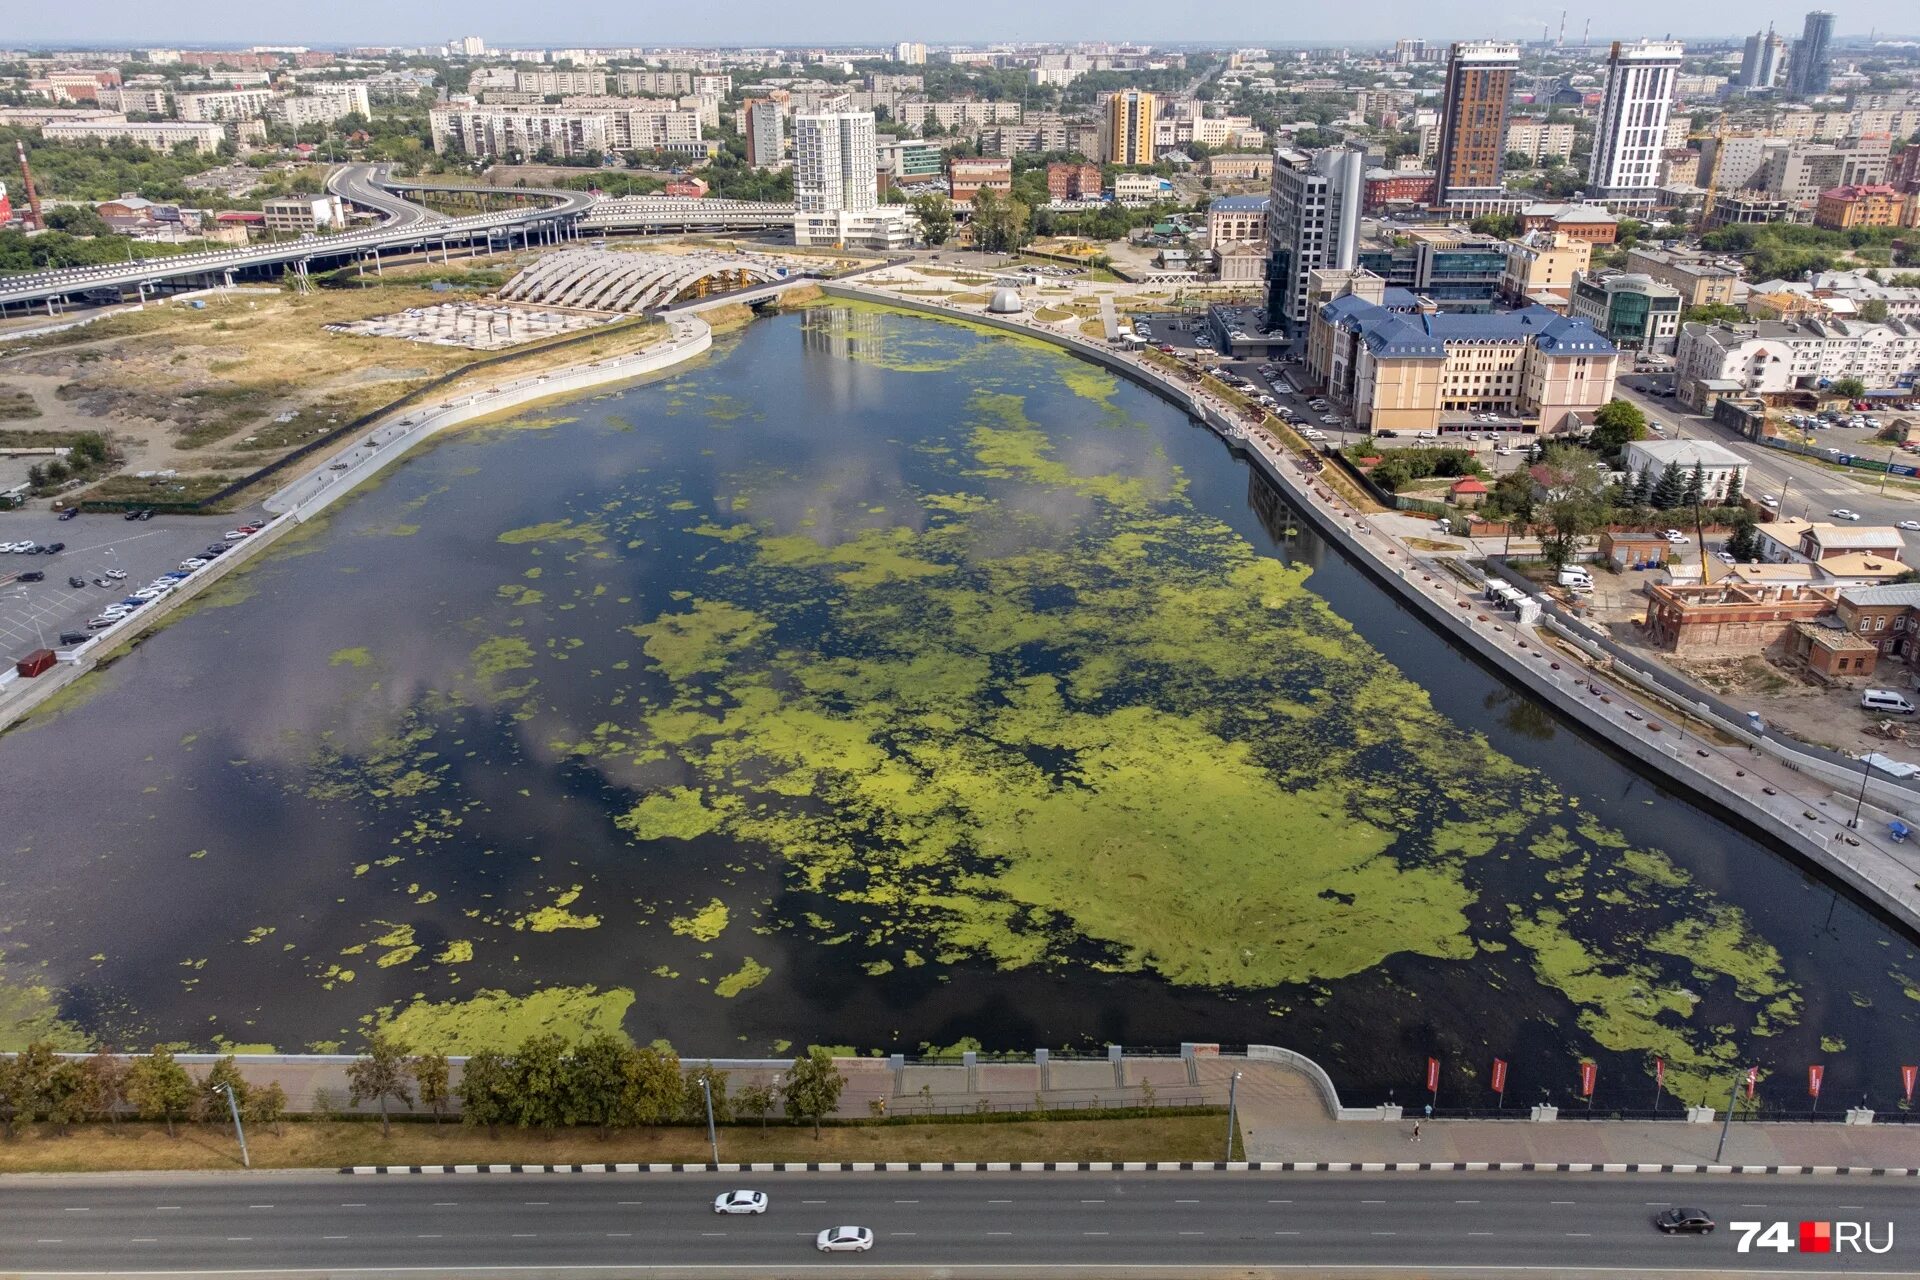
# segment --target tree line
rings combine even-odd
[[[459,1085],[451,1084],[452,1064],[444,1052],[412,1053],[397,1040],[376,1033],[346,1070],[350,1102],[377,1106],[384,1136],[390,1132],[391,1108],[421,1106],[441,1122],[457,1098],[463,1124],[488,1128],[594,1127],[603,1133],[633,1127],[705,1123],[709,1097],[716,1124],[778,1116],[815,1128],[837,1108],[845,1080],[827,1049],[813,1048],[780,1074],[779,1083],[730,1088],[730,1073],[707,1063],[686,1065],[665,1042],[639,1047],[612,1033],[601,1033],[576,1043],[550,1033],[526,1037],[512,1052],[481,1051],[467,1058]],[[247,1124],[277,1128],[288,1113],[288,1098],[279,1083],[249,1083],[232,1054],[220,1058],[198,1077],[163,1046],[130,1058],[103,1050],[86,1057],[63,1056],[51,1042],[37,1042],[0,1061],[0,1124],[11,1139],[16,1122],[45,1121],[62,1130],[81,1121],[115,1122],[130,1112],[141,1120],[164,1123],[173,1137],[180,1122],[222,1123],[229,1114],[229,1093]],[[338,1100],[322,1089],[314,1098],[315,1113],[332,1113]]]

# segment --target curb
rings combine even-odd
[[[892,1173],[1147,1172],[1233,1172],[1287,1173],[1470,1172],[1820,1175],[1899,1178],[1920,1177],[1920,1169],[1841,1166],[1608,1163],[1460,1162],[841,1162],[811,1163],[670,1163],[375,1165],[342,1167],[339,1172],[348,1176],[480,1174]]]

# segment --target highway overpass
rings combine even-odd
[[[382,254],[427,252],[450,256],[455,248],[479,253],[527,245],[555,243],[574,238],[581,218],[596,202],[583,192],[514,188],[451,188],[395,181],[382,166],[347,166],[330,177],[328,187],[348,202],[385,216],[379,227],[336,235],[311,235],[285,241],[135,261],[0,277],[0,316],[17,308],[54,310],[95,290],[135,291],[142,298],[155,291],[230,285],[242,279],[267,277],[370,260],[378,265]],[[488,195],[521,198],[530,202],[510,209],[463,217],[446,217],[397,196],[397,190],[472,190]]]
[[[385,165],[348,165],[330,175],[327,188],[353,207],[383,216],[378,227],[335,235],[310,235],[291,240],[135,261],[0,277],[0,316],[44,309],[50,314],[98,289],[145,297],[159,292],[231,285],[242,281],[369,261],[378,269],[382,255],[422,253],[450,258],[455,249],[476,254],[574,240],[585,234],[781,230],[791,227],[793,205],[730,200],[662,197],[599,198],[583,192],[540,188],[462,186],[394,178]],[[470,193],[525,202],[508,209],[461,217],[443,215],[404,197],[404,193]]]

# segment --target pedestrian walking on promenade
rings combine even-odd
[[[1413,1127],[1412,1135],[1410,1140],[1418,1143],[1421,1139],[1420,1133],[1421,1125],[1421,1121],[1416,1121]]]

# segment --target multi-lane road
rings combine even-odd
[[[1911,1182],[1816,1177],[1695,1175],[1257,1174],[1095,1174],[395,1175],[294,1174],[43,1178],[0,1181],[0,1270],[27,1275],[72,1273],[429,1272],[695,1269],[765,1276],[834,1267],[891,1272],[980,1268],[1146,1274],[1256,1267],[1375,1270],[1610,1270],[1624,1274],[1758,1270],[1910,1275],[1920,1270],[1920,1201]],[[1893,1252],[1879,1256],[1738,1250],[1729,1223],[1811,1220],[1871,1223],[1876,1244],[1892,1232]],[[1712,1236],[1663,1238],[1651,1226],[1652,1215],[1673,1204],[1707,1208],[1723,1226]],[[812,1244],[819,1229],[843,1224],[870,1227],[876,1244],[867,1255],[821,1255]],[[710,1207],[715,1194],[740,1185],[768,1192],[772,1206],[764,1216],[715,1216]]]

